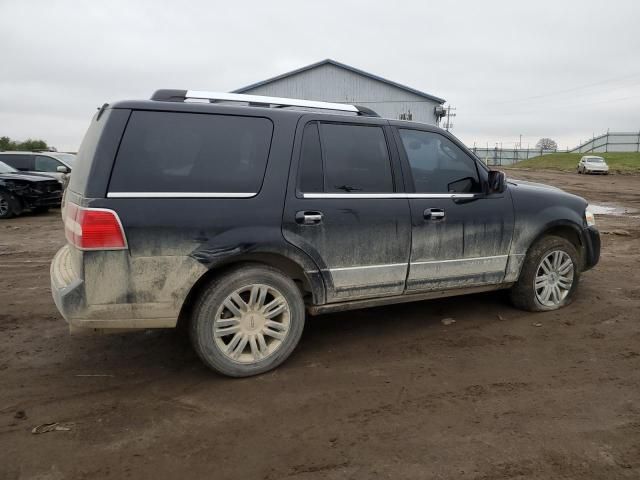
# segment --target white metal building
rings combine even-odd
[[[431,124],[437,124],[438,116],[435,109],[443,105],[446,100],[386,79],[330,59],[321,61],[236,90],[232,93],[239,93],[353,104],[369,108],[377,112],[380,116],[394,119],[411,120]]]

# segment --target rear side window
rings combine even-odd
[[[322,148],[324,159],[324,192],[385,193],[393,191],[393,181],[389,156],[385,136],[382,128],[378,126],[320,123],[320,129]]]
[[[0,155],[0,160],[10,166],[18,170],[25,171],[33,170],[33,155],[24,155],[8,154],[6,155]]]
[[[140,111],[134,111],[126,128],[115,163],[110,183],[110,192],[241,193],[258,193],[264,177],[270,146],[273,128],[271,121],[264,118],[218,115]]]

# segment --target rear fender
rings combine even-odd
[[[325,287],[319,269],[312,259],[303,252],[285,241],[279,228],[259,227],[260,228],[249,227],[225,231],[194,249],[189,255],[207,268],[210,273],[227,266],[243,262],[255,262],[268,264],[280,269],[289,275],[299,276],[299,279],[312,295],[312,304],[323,304],[325,300]]]

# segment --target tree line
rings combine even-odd
[[[3,135],[0,139],[0,151],[15,151],[54,150],[55,152],[55,148],[50,147],[47,142],[41,139],[29,139],[22,141],[13,140],[9,137]]]

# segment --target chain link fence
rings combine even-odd
[[[634,152],[640,152],[640,131],[636,132],[609,132],[591,139],[572,149],[562,150],[548,150],[536,148],[501,148],[497,146],[492,148],[486,147],[469,147],[486,165],[511,165],[520,161],[546,154],[559,152],[578,153]]]

